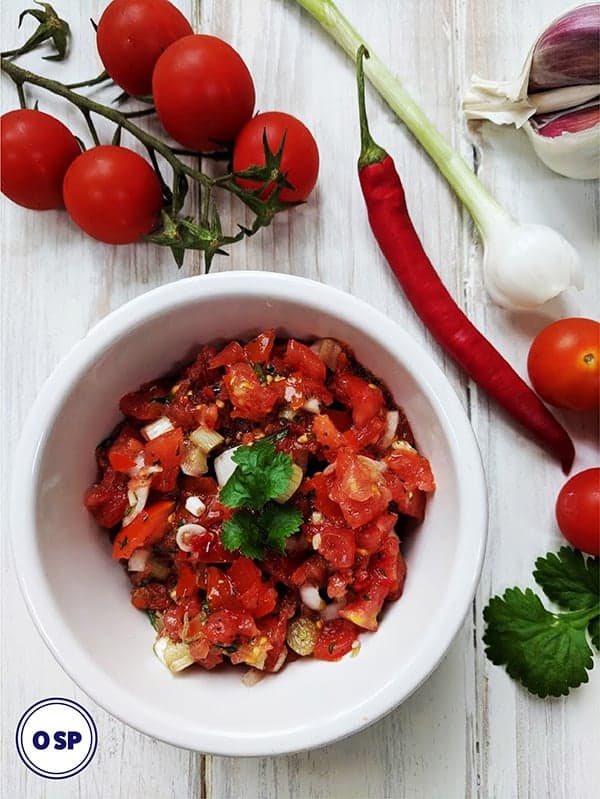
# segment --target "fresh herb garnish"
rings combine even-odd
[[[149,618],[150,622],[154,628],[154,629],[158,631],[158,625],[159,615],[157,611],[150,609],[146,611]]]
[[[238,509],[229,520],[222,525],[221,540],[227,550],[238,550],[247,557],[258,559],[264,557],[267,548],[284,552],[286,539],[298,530],[302,522],[302,513],[293,506],[270,502],[285,492],[292,476],[293,462],[289,454],[276,451],[274,437],[255,442],[250,446],[242,446],[237,449],[232,459],[238,466],[220,492],[220,500],[225,506]]]
[[[534,577],[547,596],[567,612],[554,612],[546,609],[538,596],[530,589],[509,588],[502,596],[494,596],[483,611],[487,629],[483,639],[487,646],[486,655],[495,665],[505,665],[510,676],[518,680],[531,692],[541,697],[567,695],[570,689],[588,681],[588,672],[594,665],[593,652],[587,640],[586,629],[595,648],[600,651],[600,558],[584,558],[580,552],[564,546],[557,554],[549,553],[536,561]]]

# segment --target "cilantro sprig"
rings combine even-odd
[[[265,438],[250,445],[238,447],[232,458],[237,467],[220,492],[220,500],[225,506],[237,509],[232,518],[223,524],[221,539],[225,549],[238,550],[247,557],[257,559],[263,558],[268,548],[284,552],[286,539],[298,530],[302,522],[301,511],[290,505],[281,505],[271,502],[286,491],[292,477],[293,461],[288,454],[276,451],[274,438]]]
[[[595,649],[600,651],[600,558],[584,558],[581,552],[564,546],[557,554],[551,553],[537,559],[533,576],[548,597],[566,612],[548,611],[532,589],[508,588],[502,596],[492,597],[484,611],[487,628],[484,637],[487,657],[496,665],[504,665],[509,675],[518,680],[531,692],[541,697],[567,695],[570,689],[588,681],[588,672],[594,666],[593,651],[588,641],[588,635]]]

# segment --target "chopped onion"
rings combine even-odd
[[[191,539],[195,536],[200,535],[206,532],[206,528],[201,525],[192,523],[184,524],[179,527],[176,534],[176,541],[180,550],[187,552],[191,552]]]
[[[167,637],[161,636],[156,639],[153,648],[156,655],[169,670],[174,673],[178,672],[188,667],[194,663],[188,645],[183,643],[176,643]]]
[[[209,453],[224,441],[224,437],[217,432],[206,427],[201,426],[190,433],[189,438],[193,444],[205,453]]]
[[[358,455],[357,460],[361,461],[364,465],[370,468],[375,469],[380,472],[385,472],[387,469],[387,464],[382,461],[375,460],[366,456]]]
[[[272,672],[277,672],[281,669],[287,658],[288,653],[286,648],[284,648],[272,668]]]
[[[310,609],[316,611],[322,610],[325,606],[325,602],[321,597],[318,590],[314,585],[305,584],[300,587],[299,591],[300,597],[304,605]]]
[[[141,430],[142,435],[149,441],[157,438],[162,435],[175,429],[169,418],[165,416],[163,416],[143,427]]]
[[[321,543],[321,533],[317,533],[313,536],[312,541],[312,547],[317,551]]]
[[[338,359],[342,349],[340,345],[336,340],[330,338],[318,339],[310,348],[316,353],[330,370],[334,372],[337,367]]]
[[[399,421],[399,413],[397,410],[387,411],[386,418],[386,426],[378,445],[380,450],[384,451],[389,448],[394,440]]]
[[[286,402],[290,402],[295,399],[300,399],[303,395],[292,385],[287,384],[284,390],[284,398]]]
[[[205,512],[206,506],[204,502],[197,496],[189,496],[186,500],[185,505],[185,509],[194,516],[199,517]]]
[[[206,453],[199,448],[195,446],[190,442],[187,442],[186,452],[180,467],[183,473],[189,476],[200,476],[204,474],[208,471],[208,466],[206,457]]]
[[[226,450],[216,457],[214,461],[214,466],[215,472],[219,486],[221,487],[225,485],[237,467],[233,460],[233,455],[239,447],[236,447]]]
[[[136,549],[129,559],[128,564],[128,571],[133,572],[141,572],[145,570],[150,554],[150,549],[144,548]]]
[[[318,398],[313,397],[306,400],[303,405],[302,408],[307,411],[314,414],[320,414],[320,404]]]
[[[252,668],[247,671],[242,679],[242,683],[248,687],[251,687],[255,685],[263,679],[266,673],[260,671]]]
[[[150,478],[143,481],[137,480],[135,487],[129,489],[128,494],[128,498],[131,504],[122,521],[122,526],[126,527],[141,513],[145,506],[149,495],[150,487]]]
[[[289,421],[293,421],[296,417],[297,413],[291,406],[287,405],[280,410],[279,417]]]
[[[320,614],[322,621],[330,621],[335,619],[339,617],[340,610],[345,606],[345,602],[331,602],[324,607]]]

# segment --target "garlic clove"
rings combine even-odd
[[[593,105],[575,109],[571,109],[556,114],[543,116],[537,115],[531,120],[537,133],[542,136],[550,138],[554,138],[560,136],[564,133],[578,133],[589,129],[600,124],[600,105],[596,103]]]
[[[582,287],[582,272],[579,258],[575,250],[562,236],[552,229],[539,224],[519,224],[508,218],[503,223],[496,225],[487,235],[484,256],[484,279],[486,290],[494,302],[506,308],[517,310],[529,310],[544,304],[570,286]]]
[[[573,8],[553,21],[537,40],[532,53],[529,78],[529,91],[533,92],[561,87],[597,83],[600,69],[599,57],[600,47],[600,4],[594,3]]]
[[[572,179],[591,179],[600,177],[600,126],[597,124],[593,127],[572,132],[568,130],[569,121],[562,121],[563,131],[560,135],[547,135],[556,131],[556,126],[537,129],[534,120],[523,127],[532,144],[539,159],[555,172]],[[557,125],[561,123],[556,120]]]

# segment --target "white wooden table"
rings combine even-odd
[[[255,78],[258,108],[288,110],[305,120],[319,141],[322,165],[318,188],[307,205],[275,220],[271,228],[231,250],[231,258],[215,260],[214,270],[266,269],[308,276],[339,286],[378,306],[429,348],[455,387],[471,417],[487,469],[491,515],[485,568],[473,609],[439,669],[404,705],[363,733],[324,749],[287,757],[242,760],[212,757],[177,749],[140,735],[112,718],[85,696],[55,663],[32,625],[18,590],[7,542],[7,495],[13,451],[28,408],[46,376],[75,341],[110,310],[153,287],[198,272],[199,259],[190,254],[179,273],[167,253],[146,245],[112,248],[85,237],[60,212],[30,213],[2,199],[2,490],[2,790],[4,799],[161,799],[169,796],[214,799],[385,798],[454,799],[467,797],[591,799],[598,784],[600,675],[567,698],[543,701],[529,695],[484,658],[482,609],[490,595],[510,585],[528,585],[535,557],[562,544],[553,520],[553,503],[564,476],[554,462],[526,438],[446,360],[412,312],[378,252],[366,220],[356,176],[358,133],[353,66],[291,0],[178,0],[196,28],[225,38],[242,53]],[[597,185],[560,178],[537,162],[523,134],[486,127],[474,146],[460,114],[460,99],[471,72],[500,79],[514,76],[541,26],[569,5],[565,0],[340,0],[340,5],[471,164],[477,152],[482,179],[515,216],[553,225],[570,239],[582,254],[587,277],[584,293],[571,291],[536,314],[509,314],[490,304],[481,285],[481,253],[471,222],[421,150],[371,91],[368,100],[373,135],[395,155],[417,229],[452,293],[522,374],[531,337],[549,320],[570,315],[593,316],[598,307]],[[26,708],[43,697],[58,695],[75,698],[88,708],[99,726],[99,747],[94,763],[78,777],[56,783],[34,776],[19,762],[13,740],[15,725]],[[69,61],[56,65],[29,56],[24,62],[71,82],[100,72],[88,19],[99,17],[105,2],[54,0],[58,10],[69,19],[76,38]],[[577,468],[597,465],[597,430],[591,419],[562,415],[578,445]],[[2,48],[22,42],[15,20],[26,0],[2,2]],[[42,110],[54,111],[85,136],[79,116],[40,92]],[[13,85],[2,79],[2,110],[18,105]]]

